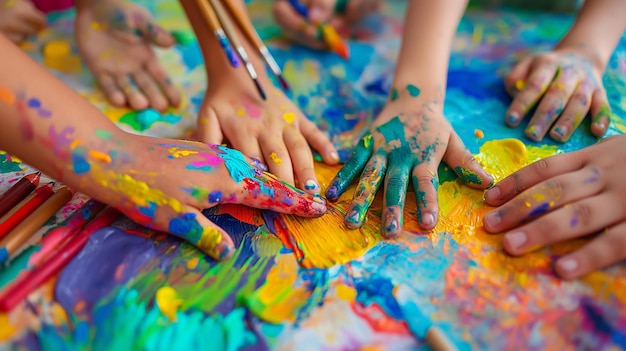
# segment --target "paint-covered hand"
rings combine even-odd
[[[179,104],[180,96],[158,59],[152,46],[168,47],[174,44],[174,38],[156,23],[148,11],[144,8],[131,3],[113,0],[103,1],[83,1],[83,5],[78,7],[75,26],[75,33],[78,47],[87,65],[91,70],[107,98],[113,105],[121,107],[126,106],[139,110],[151,107],[160,111]]]
[[[0,32],[12,41],[17,44],[24,42],[28,37],[36,34],[46,26],[46,16],[33,5],[31,1],[27,0],[0,0]]]
[[[274,87],[264,74],[260,74],[262,84],[267,90],[267,100],[261,100],[257,91],[243,69],[209,73],[210,83],[199,113],[197,139],[210,144],[220,144],[226,139],[232,147],[243,152],[246,156],[259,160],[267,165],[270,171],[282,180],[290,184],[295,184],[309,193],[316,194],[320,192],[319,183],[315,174],[313,157],[309,144],[318,151],[326,164],[338,164],[338,153],[327,136],[302,114],[300,110],[279,90]]]
[[[554,156],[537,162],[509,176],[486,192],[485,199],[489,205],[501,207],[486,214],[484,218],[485,229],[492,233],[507,231],[503,239],[504,249],[510,254],[518,256],[538,248],[565,241],[583,237],[594,238],[581,248],[558,259],[555,266],[556,272],[563,278],[572,279],[626,258],[626,184],[623,178],[626,173],[626,135],[608,137],[597,144],[575,152]]]
[[[383,0],[312,0],[307,2],[300,0],[275,0],[273,8],[274,17],[278,25],[282,28],[285,35],[295,41],[306,46],[316,49],[324,49],[328,45],[324,42],[322,33],[319,24],[327,24],[334,28],[341,30],[350,26],[365,16],[378,10]]]
[[[353,180],[360,174],[360,179],[350,207],[347,212],[345,222],[348,227],[357,228],[364,224],[365,216],[381,184],[385,179],[384,206],[382,224],[382,232],[385,237],[397,236],[402,230],[405,201],[409,180],[412,179],[418,206],[417,211],[418,221],[423,229],[431,229],[436,225],[438,218],[438,205],[437,198],[438,178],[437,169],[442,160],[452,167],[464,182],[473,187],[484,189],[491,185],[493,179],[476,161],[443,115],[443,94],[437,90],[422,92],[414,85],[408,85],[400,90],[392,89],[390,100],[383,109],[369,132],[361,139],[352,156],[332,181],[326,192],[327,198],[335,202],[345,191]]]
[[[505,78],[505,83],[509,92],[514,97],[505,117],[506,123],[513,128],[519,125],[529,111],[536,105],[536,110],[528,124],[525,131],[526,136],[535,141],[541,141],[548,132],[550,137],[556,141],[563,142],[567,141],[589,112],[591,112],[591,132],[598,137],[602,136],[607,130],[611,113],[605,90],[602,84],[602,75],[604,69],[593,64],[583,53],[561,50],[556,50],[530,57],[518,63]]]
[[[93,192],[102,187],[102,193],[96,198],[113,206],[140,224],[178,236],[191,243],[214,258],[223,259],[231,255],[234,248],[234,243],[225,231],[202,215],[201,210],[221,204],[238,204],[306,217],[317,217],[325,213],[327,207],[323,198],[311,196],[279,181],[272,175],[265,172],[263,166],[244,156],[240,152],[220,146],[185,141],[153,138],[134,136],[128,149],[112,158],[99,170],[101,163],[91,162],[88,167],[81,167],[86,177],[91,177],[98,186],[90,188]]]

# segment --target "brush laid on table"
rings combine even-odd
[[[263,100],[266,100],[266,94],[259,82],[257,73],[254,67],[250,61],[247,53],[237,34],[236,29],[231,21],[231,19],[219,0],[208,0],[231,43],[239,55],[242,62],[254,84],[259,94]]]
[[[93,220],[85,224],[78,234],[69,236],[45,259],[37,266],[20,277],[0,293],[0,312],[9,312],[23,300],[33,291],[59,272],[79,253],[94,232],[113,223],[121,214],[113,208],[107,207],[100,212]]]
[[[282,70],[280,66],[272,55],[267,46],[265,45],[260,36],[252,24],[246,20],[244,14],[229,0],[223,0],[228,10],[250,42],[255,46],[272,72],[276,77],[283,88],[283,89],[288,91],[290,89],[288,84],[282,75]]]
[[[332,51],[336,53],[344,59],[348,59],[350,55],[348,45],[342,40],[340,36],[337,32],[331,25],[322,23],[317,25],[322,37],[324,41]],[[288,0],[289,3],[296,12],[306,19],[310,18],[309,17],[308,8],[298,0]]]

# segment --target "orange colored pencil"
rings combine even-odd
[[[0,197],[0,216],[5,214],[21,201],[36,188],[39,184],[41,176],[41,172],[38,172],[27,175],[22,178],[3,194]]]
[[[50,218],[66,204],[70,201],[73,196],[73,192],[68,188],[64,186],[58,190],[45,202],[26,218],[15,228],[11,232],[7,234],[6,238],[0,242],[0,264],[8,262],[24,243],[26,243],[39,228]]]
[[[49,183],[36,189],[33,193],[28,196],[10,211],[0,218],[0,240],[4,238],[7,234],[25,219],[29,215],[50,197],[52,196],[53,192],[54,182]]]

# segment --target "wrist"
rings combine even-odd
[[[602,75],[608,63],[608,59],[605,59],[600,53],[600,49],[588,43],[582,42],[570,41],[564,39],[554,47],[553,51],[559,53],[575,55],[587,61],[596,72]]]

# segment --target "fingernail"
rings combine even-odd
[[[578,268],[579,266],[578,261],[572,258],[562,258],[564,259],[560,259],[557,263],[563,271],[570,273],[571,273],[575,272]]]
[[[314,200],[314,202],[312,202],[311,207],[317,212],[321,213],[325,213],[327,209],[326,205],[323,203],[318,202]]]
[[[318,184],[315,180],[310,179],[305,182],[304,187],[305,190],[314,190],[319,189],[319,185]]]
[[[345,218],[345,222],[348,227],[353,229],[358,228],[361,221],[361,213],[357,210],[352,210]]]
[[[519,119],[519,117],[517,113],[515,112],[511,112],[507,117],[507,121],[511,124],[515,124]]]
[[[337,152],[333,151],[334,152],[330,152],[329,155],[328,155],[331,160],[335,161],[339,161],[339,156]]]
[[[316,196],[313,196],[313,200],[314,202],[326,205],[326,200],[322,197],[318,195],[314,195]]]
[[[326,191],[326,196],[329,200],[333,201],[336,201],[338,198],[338,190],[336,186],[332,185]]]
[[[422,214],[421,222],[425,227],[430,228],[434,227],[435,223],[435,218],[433,213],[429,212],[426,212]]]
[[[501,195],[501,189],[500,191],[499,187],[492,187],[485,192],[485,200],[488,201],[495,201],[499,199]]]
[[[384,235],[387,237],[392,237],[396,236],[399,228],[397,219],[394,213],[388,213],[386,217],[384,229]]]
[[[499,212],[497,211],[494,211],[490,212],[485,215],[483,220],[486,225],[491,228],[496,228],[497,226],[501,221],[501,216]]]
[[[568,127],[566,126],[557,126],[553,131],[553,137],[558,140],[561,141],[565,141],[568,131]]]
[[[543,128],[541,126],[537,125],[532,125],[527,128],[525,132],[526,136],[535,141],[539,141],[543,132]]]
[[[527,237],[525,233],[521,232],[513,232],[505,235],[505,239],[508,243],[510,248],[514,250],[518,250],[519,249],[526,243],[527,239]]]
[[[322,8],[318,7],[313,7],[309,12],[309,20],[314,23],[318,23],[322,21],[323,19],[324,11]]]

